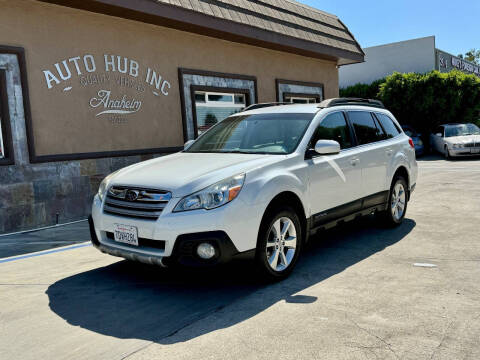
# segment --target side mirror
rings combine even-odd
[[[439,137],[442,137],[442,133],[436,133],[435,135]]]
[[[337,141],[331,140],[318,140],[316,144],[315,145],[315,149],[314,149],[317,154],[324,155],[338,154],[340,151],[340,145]]]
[[[184,145],[184,150],[188,149],[188,147],[189,147],[193,144],[195,140],[188,140]]]

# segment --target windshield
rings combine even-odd
[[[458,124],[460,125],[456,125],[446,126],[445,131],[445,137],[463,136],[470,135],[478,135],[480,134],[480,130],[476,125],[472,124]]]
[[[229,117],[212,128],[203,135],[184,152],[204,152],[227,153],[284,154],[292,153],[298,145],[315,114],[295,113],[282,114],[259,114]]]

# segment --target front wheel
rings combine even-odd
[[[280,280],[286,278],[292,271],[298,259],[302,245],[302,234],[301,223],[298,216],[294,210],[288,207],[287,207],[268,213],[264,218],[260,227],[259,235],[257,243],[256,262],[261,272],[267,280]]]
[[[447,146],[445,146],[445,157],[447,160],[451,160],[452,158],[452,157]]]
[[[407,196],[408,186],[406,180],[401,176],[396,176],[392,182],[387,205],[387,208],[379,214],[379,216],[383,224],[390,227],[399,225],[402,223],[406,213],[408,202],[408,194]]]

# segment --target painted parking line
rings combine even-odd
[[[24,255],[10,257],[2,259],[0,259],[0,264],[30,258],[55,253],[82,248],[92,246],[92,244],[88,242],[89,243],[84,243],[77,245],[58,248],[51,250],[37,252]]]

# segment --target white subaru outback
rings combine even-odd
[[[402,130],[392,114],[379,101],[343,98],[326,100],[319,104],[285,105],[257,104],[220,122],[193,142],[188,142],[182,152],[139,163],[117,171],[104,179],[94,199],[90,221],[93,244],[103,252],[133,260],[165,266],[172,263],[196,266],[217,264],[236,258],[253,258],[263,274],[272,279],[284,278],[291,272],[308,237],[319,229],[375,212],[386,224],[394,226],[402,223],[417,176],[417,167],[413,142]]]

